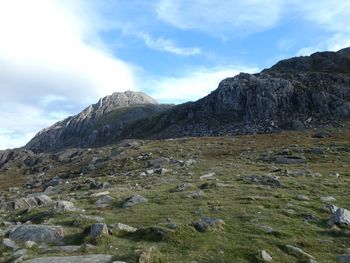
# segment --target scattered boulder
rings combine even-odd
[[[320,200],[323,202],[332,202],[337,200],[333,197],[331,196],[323,196],[319,198],[321,199]]]
[[[121,235],[133,233],[137,231],[137,228],[132,227],[128,225],[120,223],[116,223],[118,224],[113,224],[109,226],[112,233],[118,236],[123,236]]]
[[[209,174],[205,174],[199,177],[199,179],[202,179],[200,180],[211,178],[215,176],[215,173],[207,173]]]
[[[11,209],[29,209],[50,205],[54,202],[51,199],[51,198],[44,194],[41,194],[36,196],[25,198],[20,198],[16,200],[9,203],[8,208]]]
[[[104,195],[104,196],[95,202],[96,206],[100,207],[103,206],[107,205],[113,201],[113,198],[112,197],[108,195]]]
[[[187,195],[187,198],[191,198],[196,199],[201,198],[206,196],[204,192],[202,191],[196,191],[198,192],[193,192]]]
[[[110,255],[104,255],[100,254],[102,255],[90,255],[78,256],[58,257],[43,257],[35,259],[25,261],[22,263],[49,263],[47,262],[54,263],[112,263],[112,256]]]
[[[130,197],[125,200],[122,206],[124,208],[132,207],[132,206],[142,203],[149,201],[147,199],[140,195],[134,195]]]
[[[267,262],[271,262],[273,259],[271,255],[265,250],[261,250],[263,251],[260,251],[260,257],[263,261]]]
[[[200,220],[192,222],[192,224],[197,231],[201,232],[205,232],[209,230],[221,230],[224,228],[225,222],[221,219],[212,218],[206,217],[204,217],[200,219]]]
[[[14,241],[10,240],[12,239],[5,238],[4,240],[3,238],[2,245],[8,249],[15,251],[19,249],[19,248]]]
[[[69,201],[64,201],[60,200],[62,201],[57,201],[55,202],[53,207],[51,211],[52,214],[57,214],[65,212],[68,212],[79,211],[79,209],[75,207],[74,203],[73,203]]]
[[[12,240],[21,242],[32,241],[39,243],[43,243],[48,244],[52,243],[57,244],[62,244],[64,236],[64,231],[61,226],[47,225],[33,225],[27,224],[29,225],[21,225],[15,228],[10,232],[9,237]]]
[[[298,257],[312,259],[314,260],[315,258],[311,255],[307,253],[303,250],[300,248],[290,245],[286,245],[285,249],[287,253],[296,257]]]
[[[277,176],[269,175],[251,175],[253,176],[248,176],[244,178],[244,181],[251,183],[262,185],[266,185],[275,188],[282,188],[283,186],[278,177]]]
[[[104,236],[108,235],[109,233],[107,225],[103,223],[97,223],[90,226],[90,231],[89,236],[95,239]]]
[[[337,224],[338,225],[349,225],[350,223],[350,211],[346,209],[342,208],[338,208],[335,212],[333,212],[330,220],[329,221],[329,225]]]

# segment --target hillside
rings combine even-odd
[[[325,130],[290,131],[272,134],[142,141],[136,140],[94,149],[70,149],[56,153],[34,154],[27,150],[15,150],[0,153],[0,230],[7,245],[0,246],[0,262],[10,262],[24,255],[22,259],[29,263],[52,262],[97,262],[91,259],[98,257],[101,262],[110,263],[115,260],[129,263],[134,262],[198,262],[202,263],[233,262],[268,262],[261,259],[272,257],[272,262],[287,263],[312,262],[344,262],[343,258],[349,257],[349,215],[345,214],[342,223],[330,223],[336,216],[335,207],[350,209],[349,191],[350,123],[344,126]],[[38,227],[45,236],[41,238],[34,234],[33,226]],[[16,248],[12,248],[7,238],[15,241]],[[80,255],[85,255],[85,260],[73,258]],[[24,242],[29,239],[34,240],[34,244]],[[6,156],[12,156],[6,163]],[[49,227],[56,226],[56,230]]]

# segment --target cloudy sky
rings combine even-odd
[[[350,45],[350,0],[224,0],[75,0],[0,0],[0,149],[23,146],[35,133],[61,119],[79,112],[89,104],[96,102],[99,98],[117,91],[136,90],[145,92],[162,102],[179,103],[200,98],[216,88],[221,79],[232,76],[240,72],[257,72],[272,65],[280,59],[298,55],[307,55],[316,51],[337,50]]]

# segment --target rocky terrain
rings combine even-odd
[[[179,105],[161,105],[145,94],[129,91],[108,96],[76,115],[68,118],[40,132],[24,148],[0,151],[0,262],[5,263],[124,263],[189,262],[194,263],[247,262],[309,263],[350,262],[350,48],[335,52],[323,52],[282,61],[258,74],[244,74],[223,80],[215,91],[200,100]]]
[[[72,147],[91,147],[102,146],[128,138],[153,139],[195,136],[248,134],[277,132],[281,130],[302,130],[306,128],[319,127],[330,123],[336,124],[346,118],[350,117],[350,47],[336,52],[320,52],[307,57],[299,57],[281,61],[269,69],[264,70],[258,74],[248,74],[242,73],[237,76],[223,80],[217,89],[207,96],[195,102],[191,102],[175,106],[169,105],[158,105],[156,101],[144,94],[131,92],[117,93],[102,99],[96,104],[90,106],[78,115],[68,118],[42,131],[29,142],[25,148],[38,152],[56,151]]]
[[[73,148],[53,153],[34,153],[29,150],[9,150],[0,152],[0,262],[54,263],[69,262],[140,262],[350,262],[350,189],[350,122],[345,122],[342,126],[302,131],[286,131],[272,134],[187,138],[164,140],[128,140],[98,148],[86,149]]]

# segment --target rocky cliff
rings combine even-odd
[[[89,106],[80,113],[74,116],[69,117],[39,132],[24,148],[38,152],[55,151],[71,147],[91,147],[103,145],[113,141],[118,140],[120,133],[126,125],[130,124],[137,120],[151,116],[170,108],[170,105],[160,105],[152,98],[145,94],[140,92],[127,91],[123,93],[115,93],[100,99],[97,103]]]
[[[258,74],[248,74],[242,73],[232,78],[227,78],[220,83],[218,88],[206,97],[195,102],[179,105],[158,116],[154,117],[152,121],[147,120],[140,125],[130,127],[125,134],[137,138],[163,138],[187,136],[196,136],[259,133],[273,132],[283,129],[301,129],[329,122],[336,122],[350,116],[350,47],[336,52],[319,52],[307,57],[299,57],[281,61],[269,69],[264,70]]]
[[[64,120],[41,132],[28,143],[26,148],[36,151],[51,151],[71,147],[81,147],[100,146],[127,138],[170,138],[175,137],[262,133],[274,132],[283,129],[299,130],[328,123],[332,124],[350,116],[350,47],[336,52],[320,52],[304,57],[298,57],[280,61],[269,69],[264,70],[258,74],[250,74],[242,73],[234,77],[223,80],[217,89],[207,96],[195,102],[190,102],[173,107],[156,104],[154,100],[143,94],[130,92],[122,93],[117,93],[102,99],[96,104],[88,107],[82,113]]]

